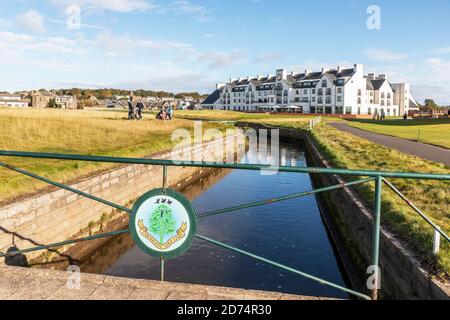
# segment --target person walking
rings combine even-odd
[[[142,100],[139,100],[139,101],[136,107],[137,109],[137,120],[139,120],[143,119],[143,115],[142,115],[144,107],[144,103],[143,105]]]
[[[135,118],[134,111],[134,107],[131,100],[129,98],[128,103],[128,119],[131,120]]]
[[[168,109],[167,107],[167,111],[168,119],[171,120],[173,119],[173,109],[172,105],[169,104]]]

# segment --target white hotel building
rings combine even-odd
[[[218,84],[215,91],[201,104],[205,109],[228,110],[251,112],[271,111],[276,112],[290,112],[316,114],[376,115],[384,112],[386,116],[398,116],[413,110],[418,110],[418,104],[411,94],[409,83],[390,83],[385,75],[364,74],[363,65],[356,64],[351,68],[346,69],[339,67],[333,70],[323,69],[319,72],[314,72],[307,70],[303,73],[288,73],[283,69],[277,70],[276,75],[272,75],[232,79],[226,84]]]

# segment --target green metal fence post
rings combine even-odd
[[[164,262],[165,262],[163,257],[161,257],[160,261],[160,265],[161,269],[160,272],[160,276],[161,282],[164,282]]]
[[[377,300],[378,292],[378,288],[380,281],[379,256],[380,235],[381,213],[381,205],[382,187],[382,183],[383,179],[381,175],[376,178],[375,189],[375,200],[373,222],[372,254],[371,261],[371,265],[374,270],[374,284],[371,290],[371,297],[373,300]]]
[[[164,267],[165,261],[163,256],[161,256],[160,261],[160,278],[161,282],[164,282]],[[166,165],[164,165],[163,168],[163,189],[166,189],[167,187],[167,169],[168,169]]]

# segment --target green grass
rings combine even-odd
[[[449,174],[450,168],[384,147],[347,133],[343,133],[327,125],[320,125],[312,134],[322,151],[335,167],[353,169],[368,169],[388,171],[439,173]],[[450,245],[442,238],[440,254],[436,257],[432,253],[433,229],[416,213],[411,209],[395,194],[384,187],[382,201],[382,223],[409,244],[420,254],[420,260],[437,276],[448,279],[450,274]],[[392,181],[400,191],[404,194],[448,234],[450,233],[450,181],[416,180],[393,179]],[[367,203],[373,204],[374,192],[373,184],[357,186],[356,190],[363,196]]]
[[[0,109],[0,149],[7,150],[64,153],[129,157],[138,157],[147,156],[158,151],[170,149],[176,143],[171,141],[171,135],[177,129],[183,128],[189,130],[193,130],[193,122],[189,120],[177,119],[170,121],[163,121],[155,120],[153,114],[147,114],[143,121],[127,121],[127,111],[92,111],[47,109],[43,110],[29,109],[24,110],[14,109]],[[59,182],[66,182],[115,166],[110,164],[71,161],[0,157],[0,161],[28,170]],[[48,185],[6,169],[0,167],[0,202],[4,202],[19,195],[29,194]],[[203,123],[203,129],[230,127],[223,124]]]
[[[410,140],[417,141],[419,138],[421,143],[422,142],[444,147],[450,149],[450,119],[418,119],[414,120],[386,120],[382,121],[372,120],[353,120],[347,121],[348,125],[365,130],[387,135],[394,136]]]

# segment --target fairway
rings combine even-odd
[[[450,119],[424,119],[422,120],[386,120],[382,121],[372,120],[355,120],[347,121],[348,125],[372,132],[393,136],[415,141],[441,146],[450,149]]]
[[[177,129],[193,130],[193,122],[189,120],[177,119],[170,121],[155,120],[154,114],[146,113],[142,121],[127,121],[127,112],[123,110],[95,110],[83,111],[79,110],[37,109],[0,109],[0,150],[46,152],[131,157],[144,157],[159,151],[170,149],[176,143],[171,141],[171,135]],[[4,162],[60,182],[68,181],[113,167],[111,164],[83,162],[0,157],[0,161]],[[8,170],[0,168],[0,202],[15,196],[35,191],[47,185]],[[227,128],[226,124],[212,123],[203,123],[203,129],[214,128]]]

